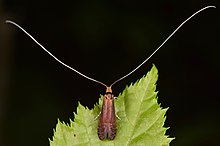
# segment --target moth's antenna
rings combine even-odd
[[[110,85],[110,88],[115,84],[125,78],[132,74],[134,72],[138,69],[150,59],[164,44],[179,30],[186,22],[199,13],[204,10],[210,8],[217,8],[214,6],[208,6],[201,9],[192,15],[179,25],[165,40],[154,52],[139,65],[133,70],[124,76],[120,78],[114,82]],[[69,66],[61,61],[57,58],[51,53],[43,46],[32,36],[25,30],[20,26],[14,22],[9,20],[6,20],[6,23],[12,24],[19,28],[20,29],[27,35],[38,45],[51,56],[57,61],[66,67],[72,70],[82,76],[90,80],[100,84],[107,88],[109,87],[105,84],[99,81],[85,75],[81,73],[75,69]]]
[[[214,6],[207,6],[203,8],[196,12],[188,18],[177,27],[165,40],[154,52],[139,65],[133,70],[124,76],[120,78],[114,82],[112,83],[110,87],[112,86],[123,79],[127,77],[137,70],[138,69],[150,59],[163,45],[177,32],[186,22],[199,13],[206,9],[211,8],[217,8]]]
[[[19,28],[20,29],[27,35],[38,45],[51,56],[57,61],[66,67],[72,70],[82,76],[90,80],[100,84],[106,87],[106,88],[109,87],[105,84],[99,81],[85,75],[81,73],[75,69],[64,63],[57,58],[51,53],[42,45],[32,36],[24,29],[16,23],[12,21],[8,20],[6,20],[6,23],[12,24]]]

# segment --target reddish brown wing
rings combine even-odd
[[[104,98],[101,112],[99,117],[98,132],[98,136],[100,140],[105,140],[103,139],[110,138],[108,139],[113,140],[115,138],[117,129],[116,128],[116,119],[114,103],[114,97],[112,93],[106,93],[104,96]]]

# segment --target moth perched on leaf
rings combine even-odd
[[[102,107],[99,117],[98,128],[98,136],[100,140],[108,139],[111,140],[115,139],[117,131],[116,118],[115,108],[114,101],[114,96],[113,96],[111,87],[118,82],[127,77],[137,70],[138,69],[144,64],[161,48],[186,22],[197,14],[206,9],[211,8],[215,8],[215,6],[208,6],[206,7],[205,7],[195,13],[188,18],[176,28],[158,48],[147,58],[138,66],[133,70],[124,76],[120,78],[114,82],[109,86],[99,81],[85,75],[73,68],[67,65],[61,61],[57,58],[44,47],[32,36],[25,30],[20,26],[14,22],[9,20],[6,21],[6,23],[9,23],[14,25],[20,29],[26,34],[37,44],[45,51],[57,61],[66,67],[72,70],[82,76],[90,80],[102,85],[106,87],[106,92],[104,96]],[[73,133],[73,137],[77,137],[77,135]]]
[[[116,126],[116,118],[114,102],[114,94],[113,96],[111,87],[107,87],[106,92],[104,96],[103,103],[100,115],[99,115],[98,132],[98,136],[100,140],[102,140],[106,138],[110,138],[108,139],[113,140],[115,138],[117,129]]]

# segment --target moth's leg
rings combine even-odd
[[[118,120],[122,120],[121,119],[116,113],[116,117]]]
[[[94,120],[97,120],[101,113],[101,110],[97,116],[96,116]]]
[[[116,118],[119,120],[121,120],[121,118],[116,114]],[[117,99],[117,97],[114,97],[114,99]],[[116,113],[117,113],[117,107],[116,109]]]

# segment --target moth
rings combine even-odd
[[[110,138],[108,139],[113,140],[115,138],[117,129],[116,126],[116,118],[114,102],[114,94],[113,96],[111,87],[107,87],[106,92],[104,96],[103,103],[100,115],[99,115],[98,132],[98,136],[100,140],[102,140],[106,138]]]
[[[106,139],[113,140],[115,139],[117,131],[116,118],[115,108],[114,103],[114,99],[115,99],[112,93],[112,89],[111,87],[118,82],[127,77],[137,70],[138,69],[144,64],[161,48],[177,31],[189,20],[197,14],[206,9],[211,8],[217,8],[214,6],[207,6],[199,10],[193,14],[180,24],[164,41],[157,49],[139,65],[133,70],[124,76],[120,78],[114,82],[109,86],[99,81],[85,75],[73,68],[64,63],[57,58],[51,53],[43,46],[32,36],[24,29],[16,23],[10,20],[6,20],[6,23],[12,24],[20,29],[27,35],[37,44],[45,51],[57,61],[63,65],[68,68],[87,79],[102,85],[106,87],[106,92],[104,96],[102,108],[99,117],[99,119],[97,131],[99,139],[102,140]]]

